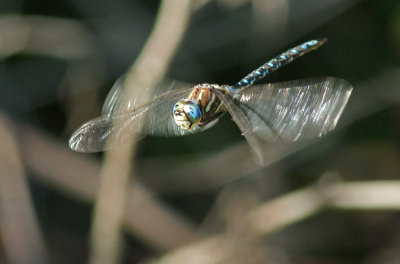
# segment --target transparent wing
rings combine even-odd
[[[123,75],[116,81],[107,96],[103,105],[102,112],[103,115],[110,114],[114,115],[120,112],[125,112],[134,110],[139,108],[150,103],[155,99],[160,96],[171,91],[177,91],[186,89],[195,85],[178,81],[164,81],[159,84],[154,88],[150,87],[141,87],[129,93],[130,98],[127,98],[128,94],[124,86],[126,77],[127,76]]]
[[[353,87],[347,81],[336,78],[328,77],[324,78],[297,80],[286,82],[252,86],[239,91],[234,97],[235,103],[246,116],[252,128],[252,132],[257,135],[258,139],[273,141],[277,140],[290,141],[295,141],[319,137],[334,129],[350,96]]]
[[[230,95],[225,94],[219,90],[215,90],[218,96],[221,100],[229,113],[231,114],[232,118],[238,126],[241,131],[243,136],[244,136],[251,147],[254,154],[255,159],[257,163],[262,165],[264,161],[264,157],[263,144],[254,132],[252,125],[246,114],[239,106]]]
[[[116,107],[120,102],[120,99],[114,100],[109,100],[107,104],[108,113],[90,121],[80,127],[71,137],[69,141],[70,148],[76,151],[83,152],[94,152],[101,151],[107,148],[112,148],[125,145],[130,143],[131,135],[133,132],[137,135],[136,140],[146,135],[167,136],[179,136],[194,133],[200,130],[182,130],[175,124],[172,113],[173,105],[180,99],[187,96],[193,87],[186,88],[178,90],[172,90],[155,98],[152,102],[147,104],[132,111],[123,111]]]
[[[103,104],[102,111],[102,115],[111,114],[115,112],[119,109],[120,109],[120,105],[123,100],[125,94],[124,91],[123,86],[125,79],[125,75],[124,75],[119,78],[116,81],[113,85],[106,98]]]

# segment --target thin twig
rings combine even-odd
[[[132,162],[134,156],[134,147],[132,144],[131,148],[122,148],[117,150],[106,152],[105,161],[100,174],[100,184],[94,214],[94,219],[91,232],[90,241],[90,259],[89,263],[96,264],[104,263],[109,264],[117,263],[120,255],[121,241],[120,229],[126,205],[125,201],[128,191],[128,185]],[[148,87],[152,87],[162,79],[182,37],[188,21],[190,10],[190,1],[174,0],[164,0],[161,4],[158,17],[156,21],[155,26],[144,48],[136,62],[129,71],[124,84],[127,90],[128,98],[134,98],[139,95],[143,98],[152,96],[149,94],[143,94],[144,89]],[[132,135],[133,142],[135,135]],[[143,213],[138,211],[136,214]]]
[[[222,234],[218,234],[177,249],[167,254],[154,263],[162,264],[195,263],[200,259],[202,264],[213,263],[232,263],[231,259],[239,252],[241,248],[251,245],[260,238],[271,233],[277,232],[282,229],[312,216],[326,208],[361,210],[400,210],[400,180],[382,181],[344,182],[336,182],[331,180],[327,183],[319,182],[315,184],[279,197],[261,204],[237,222],[238,226]],[[328,178],[333,173],[329,173],[321,179]]]

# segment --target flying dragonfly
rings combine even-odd
[[[246,76],[234,85],[202,84],[194,85],[177,82],[159,85],[150,99],[144,100],[138,95],[129,98],[124,88],[124,81],[122,77],[117,81],[107,97],[103,107],[102,115],[84,124],[74,132],[69,141],[70,149],[80,152],[96,152],[128,144],[132,134],[135,134],[135,139],[139,139],[147,135],[162,136],[166,137],[187,135],[199,132],[212,127],[223,114],[229,113],[239,128],[251,147],[259,164],[263,162],[263,147],[265,142],[293,142],[321,137],[334,129],[347,103],[352,91],[352,85],[343,79],[331,77],[315,78],[257,85],[253,84],[285,65],[326,43],[326,39],[318,39],[308,41],[286,51],[267,62]]]

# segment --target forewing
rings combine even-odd
[[[94,119],[81,126],[71,137],[69,141],[70,148],[76,151],[83,152],[94,152],[125,145],[130,143],[132,133],[136,134],[136,140],[146,135],[167,136],[179,136],[199,132],[196,130],[183,130],[175,124],[172,113],[173,105],[180,99],[187,96],[190,92],[192,88],[188,88],[175,91],[170,91],[159,96],[150,103],[143,106],[133,111],[127,111],[125,112],[110,110],[112,112]]]
[[[297,80],[295,81],[252,86],[239,91],[235,96],[235,103],[245,114],[252,126],[252,130],[260,139],[272,141],[278,140],[289,141],[295,141],[319,137],[334,129],[350,96],[353,87],[346,81],[338,78],[327,77],[327,78]]]
[[[170,92],[175,91],[185,90],[190,87],[194,87],[194,85],[178,81],[173,81],[165,80],[159,84],[154,87],[140,87],[140,89],[135,89],[129,93],[127,91],[125,85],[125,80],[127,76],[123,75],[116,81],[107,96],[103,105],[102,110],[102,115],[121,113],[138,109],[150,103],[158,97],[162,95]]]

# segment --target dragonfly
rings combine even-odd
[[[102,115],[84,124],[74,132],[69,141],[69,145],[72,150],[80,152],[96,152],[128,144],[134,133],[136,141],[147,135],[170,137],[171,136],[182,136],[200,132],[212,127],[225,113],[229,113],[232,118],[249,144],[258,163],[263,163],[263,149],[266,142],[293,142],[314,139],[325,135],[334,129],[347,103],[352,91],[352,85],[343,79],[332,77],[324,77],[254,85],[258,81],[287,64],[309,52],[317,49],[325,43],[327,39],[315,39],[303,43],[284,52],[268,61],[233,85],[222,85],[206,83],[195,85],[178,82],[165,83],[158,86],[151,98],[143,101],[139,95],[129,97],[124,87],[124,78],[117,80],[106,99],[103,106]]]

